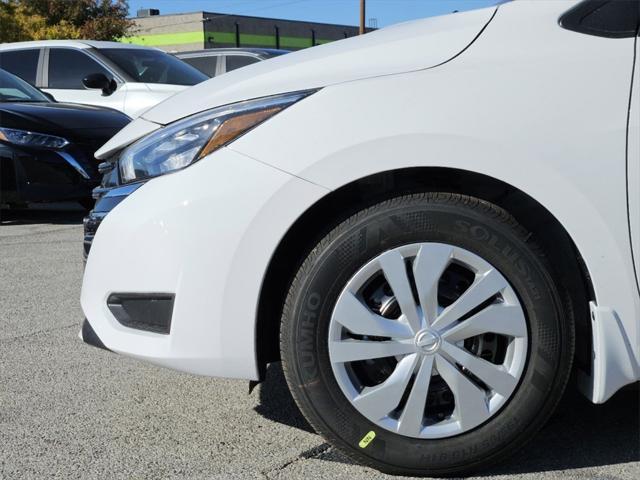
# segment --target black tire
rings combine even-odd
[[[514,453],[533,437],[553,412],[564,391],[572,367],[574,344],[574,330],[572,314],[541,250],[531,241],[530,236],[507,212],[487,202],[466,196],[444,193],[426,193],[399,197],[376,204],[354,215],[339,225],[316,245],[303,263],[291,285],[283,311],[281,330],[281,350],[284,373],[293,396],[306,419],[327,441],[357,462],[391,474],[445,476],[467,474],[484,469]],[[380,428],[360,414],[343,394],[334,377],[328,354],[328,327],[334,306],[341,291],[351,277],[368,261],[385,251],[399,246],[418,242],[437,242],[462,247],[478,255],[496,267],[514,288],[525,311],[529,332],[528,358],[520,383],[507,404],[485,423],[470,431],[452,437],[430,440],[407,437]],[[358,444],[371,430],[376,432],[375,439],[363,449]]]

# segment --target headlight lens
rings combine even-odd
[[[22,130],[6,128],[0,128],[0,140],[10,143],[22,146],[56,149],[62,149],[70,143],[67,140],[61,137]]]
[[[312,91],[305,91],[256,99],[216,108],[178,121],[154,132],[138,141],[124,150],[119,159],[119,163],[122,182],[125,183],[157,176],[183,168],[210,154],[286,108],[312,93]]]

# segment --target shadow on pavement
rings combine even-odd
[[[267,368],[266,380],[259,386],[259,405],[255,407],[255,411],[264,417],[270,420],[313,433],[313,430],[299,410],[288,388],[280,363],[272,363]]]
[[[0,226],[18,225],[41,224],[68,225],[82,224],[82,219],[86,215],[87,211],[74,202],[67,203],[45,204],[22,209],[0,209]]]
[[[603,466],[640,461],[640,393],[635,386],[620,391],[606,403],[602,405],[594,405],[570,386],[556,412],[547,424],[527,446],[509,462],[495,468],[489,473],[496,474],[517,474]]]
[[[505,463],[485,472],[486,475],[531,473],[602,466],[640,461],[640,390],[633,386],[619,392],[604,405],[593,405],[573,388],[569,388],[555,414],[537,436],[518,454]],[[268,419],[309,432],[313,431],[299,411],[288,389],[280,364],[269,364],[266,381],[259,388],[260,404],[255,408],[256,412]],[[336,452],[332,451],[320,457],[324,460],[351,463],[348,459]]]

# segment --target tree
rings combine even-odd
[[[95,4],[91,9],[91,14],[86,20],[80,29],[82,37],[98,40],[111,40],[120,38],[126,36],[128,32],[133,25],[133,22],[127,18],[129,8],[127,0],[117,0],[113,2],[110,0],[102,0],[99,2],[91,2]]]
[[[58,39],[83,38],[97,40],[113,40],[126,36],[129,29],[132,25],[132,21],[127,19],[128,9],[128,0],[0,0],[0,42],[47,39]]]
[[[25,34],[23,27],[22,8],[13,1],[0,0],[0,42],[9,42],[27,40],[30,38]]]

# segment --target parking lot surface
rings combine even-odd
[[[57,478],[186,478],[195,479],[240,478],[285,479],[306,478],[357,479],[392,478],[353,464],[313,433],[293,403],[278,364],[269,368],[267,381],[248,395],[248,382],[198,377],[157,368],[82,344],[77,335],[83,318],[79,303],[82,269],[82,211],[48,210],[6,214],[0,216],[0,463],[0,479]],[[637,388],[620,391],[608,404],[596,406],[570,391],[552,420],[518,457],[479,478],[568,479],[640,479],[640,400]]]

